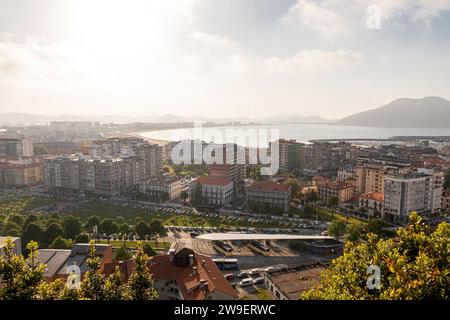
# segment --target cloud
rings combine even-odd
[[[70,60],[70,54],[73,53],[70,44],[62,42],[49,44],[41,39],[33,38],[21,39],[15,35],[11,34],[2,34],[0,37],[0,80],[24,82],[33,81],[57,81],[74,77],[78,72],[73,64]]]
[[[407,22],[412,23],[420,23],[429,24],[434,18],[439,17],[442,12],[450,9],[450,0],[319,0],[315,1],[311,0],[297,0],[289,9],[285,15],[280,18],[280,22],[286,25],[296,26],[300,25],[316,31],[323,36],[328,37],[342,36],[351,34],[357,29],[365,28],[365,22],[367,18],[367,7],[374,5],[380,8],[382,23],[386,25],[403,23]]]
[[[191,39],[200,44],[221,49],[226,49],[235,50],[239,47],[237,43],[230,39],[224,36],[219,35],[210,33],[202,32],[196,30],[191,33]]]

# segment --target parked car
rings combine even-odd
[[[246,278],[242,280],[239,283],[239,284],[241,287],[245,287],[253,284],[253,279],[251,278]]]

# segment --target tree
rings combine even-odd
[[[160,220],[155,220],[151,222],[149,227],[150,229],[150,233],[154,236],[156,243],[158,239],[158,237],[163,237],[167,236],[167,232]]]
[[[63,220],[62,224],[64,233],[64,236],[68,239],[73,239],[78,235],[81,233],[82,226],[80,221],[79,218],[72,216],[68,216],[63,219]]]
[[[202,196],[202,186],[200,183],[196,183],[193,188],[193,190],[191,196],[191,203],[194,205],[201,205],[203,201]]]
[[[339,204],[339,198],[337,197],[331,197],[328,201],[328,206],[334,208],[338,206]]]
[[[150,228],[147,223],[146,223],[143,221],[139,221],[137,225],[136,226],[136,232],[142,240],[143,239],[145,238],[145,236],[151,235],[152,230]]]
[[[312,190],[308,192],[306,197],[306,201],[308,202],[312,202],[313,203],[318,201],[319,199],[318,193],[316,191]]]
[[[379,236],[384,236],[385,234],[384,228],[388,227],[389,226],[384,220],[378,219],[371,219],[368,223],[366,227],[367,234],[368,233],[373,233]]]
[[[118,232],[118,226],[116,222],[113,219],[109,218],[105,218],[101,223],[99,227],[99,231],[100,233],[104,233],[108,235],[114,234]]]
[[[89,241],[89,237],[86,233],[82,233],[80,234],[75,238],[75,242],[73,243],[88,243]]]
[[[84,228],[86,232],[91,233],[93,232],[93,228],[96,226],[99,227],[100,225],[100,220],[98,216],[94,215],[95,216],[90,216],[86,223],[85,222]]]
[[[104,276],[99,269],[100,269],[100,259],[95,253],[95,247],[94,242],[92,239],[90,242],[89,255],[87,260],[87,264],[88,270],[85,274],[83,279],[80,285],[80,296],[83,298],[93,300],[104,300],[106,297],[106,281]]]
[[[58,236],[62,236],[64,232],[63,231],[59,224],[53,222],[49,224],[44,232],[44,240],[46,244],[49,244],[53,242]]]
[[[397,239],[383,239],[374,234],[369,234],[367,241],[355,243],[348,242],[345,247],[343,255],[333,261],[331,267],[323,272],[319,284],[304,294],[303,299],[400,299],[404,300],[417,299],[440,299],[449,300],[450,293],[450,224],[444,222],[439,225],[435,231],[431,232],[417,213],[413,212],[410,216],[410,226],[397,229]],[[368,268],[371,264],[380,268],[380,289],[369,289],[367,282],[371,280],[368,274]]]
[[[35,223],[37,222],[33,222],[29,224],[28,224],[25,228],[22,235],[24,244],[29,242],[31,241],[35,241],[39,243],[45,243],[43,230],[42,229],[39,224]]]
[[[43,275],[45,271],[45,266],[38,261],[38,244],[34,241],[29,242],[26,247],[29,254],[26,260],[22,255],[14,255],[14,245],[11,238],[7,238],[3,250],[3,256],[0,254],[0,274],[1,278],[0,287],[0,300],[32,300],[37,294],[38,287],[43,280]]]
[[[134,300],[156,300],[158,297],[158,293],[153,287],[153,282],[152,277],[148,269],[148,263],[149,257],[145,254],[143,250],[142,243],[138,241],[136,252],[134,256],[135,265],[135,269],[131,275],[128,283],[129,293],[130,298]]]
[[[70,249],[72,246],[72,242],[69,240],[62,238],[64,237],[58,236],[54,239],[54,240],[49,246],[49,248],[54,249]]]
[[[144,243],[143,244],[143,249],[144,253],[150,257],[157,255],[157,253],[151,245],[147,242],[146,242]]]
[[[284,184],[289,186],[291,187],[292,195],[296,195],[300,189],[300,187],[297,179],[291,178],[289,178],[285,180]]]
[[[114,259],[116,261],[120,261],[127,260],[132,258],[132,255],[130,251],[126,245],[124,243],[122,246],[115,250]]]
[[[338,238],[344,235],[346,230],[346,226],[345,223],[339,220],[333,220],[329,226],[328,229],[328,234],[337,238]]]
[[[347,240],[353,242],[359,241],[361,239],[363,232],[364,228],[363,227],[360,223],[352,223],[347,227],[346,236]]]
[[[123,280],[123,276],[121,272],[119,267],[116,267],[115,272],[106,279],[105,288],[106,295],[105,299],[108,300],[115,300],[115,301],[123,299],[125,294],[125,285]]]

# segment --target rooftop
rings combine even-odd
[[[302,293],[308,290],[320,280],[320,275],[325,269],[324,265],[318,264],[304,265],[278,271],[267,272],[267,276],[271,281],[275,285],[279,288],[279,290],[291,300],[299,300]]]
[[[329,236],[307,235],[278,234],[268,234],[230,233],[210,233],[197,236],[196,239],[215,241],[220,240],[224,241],[243,240],[313,240],[334,239]]]
[[[200,184],[205,185],[216,185],[225,186],[233,182],[229,179],[224,177],[208,176],[202,176],[197,179],[197,180]]]
[[[379,201],[383,201],[384,199],[384,193],[380,192],[371,192],[369,193],[363,194],[359,197],[365,199],[369,199]]]
[[[290,188],[288,185],[283,184],[271,181],[257,181],[248,187],[248,190],[254,191],[275,192],[288,192]]]

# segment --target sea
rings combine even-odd
[[[248,125],[240,126],[226,126],[164,130],[144,132],[138,133],[143,137],[150,139],[164,141],[177,141],[187,139],[194,139],[198,138],[206,142],[222,143],[229,142],[235,142],[242,145],[238,140],[234,140],[236,135],[231,133],[236,132],[241,136],[245,136],[245,145],[253,147],[260,146],[268,141],[272,141],[279,138],[288,139],[294,139],[300,142],[307,142],[317,139],[387,139],[396,136],[450,136],[450,128],[407,128],[403,127],[397,128],[391,127],[387,128],[381,127],[346,126],[326,124],[283,124],[281,125],[260,125],[252,126]]]

